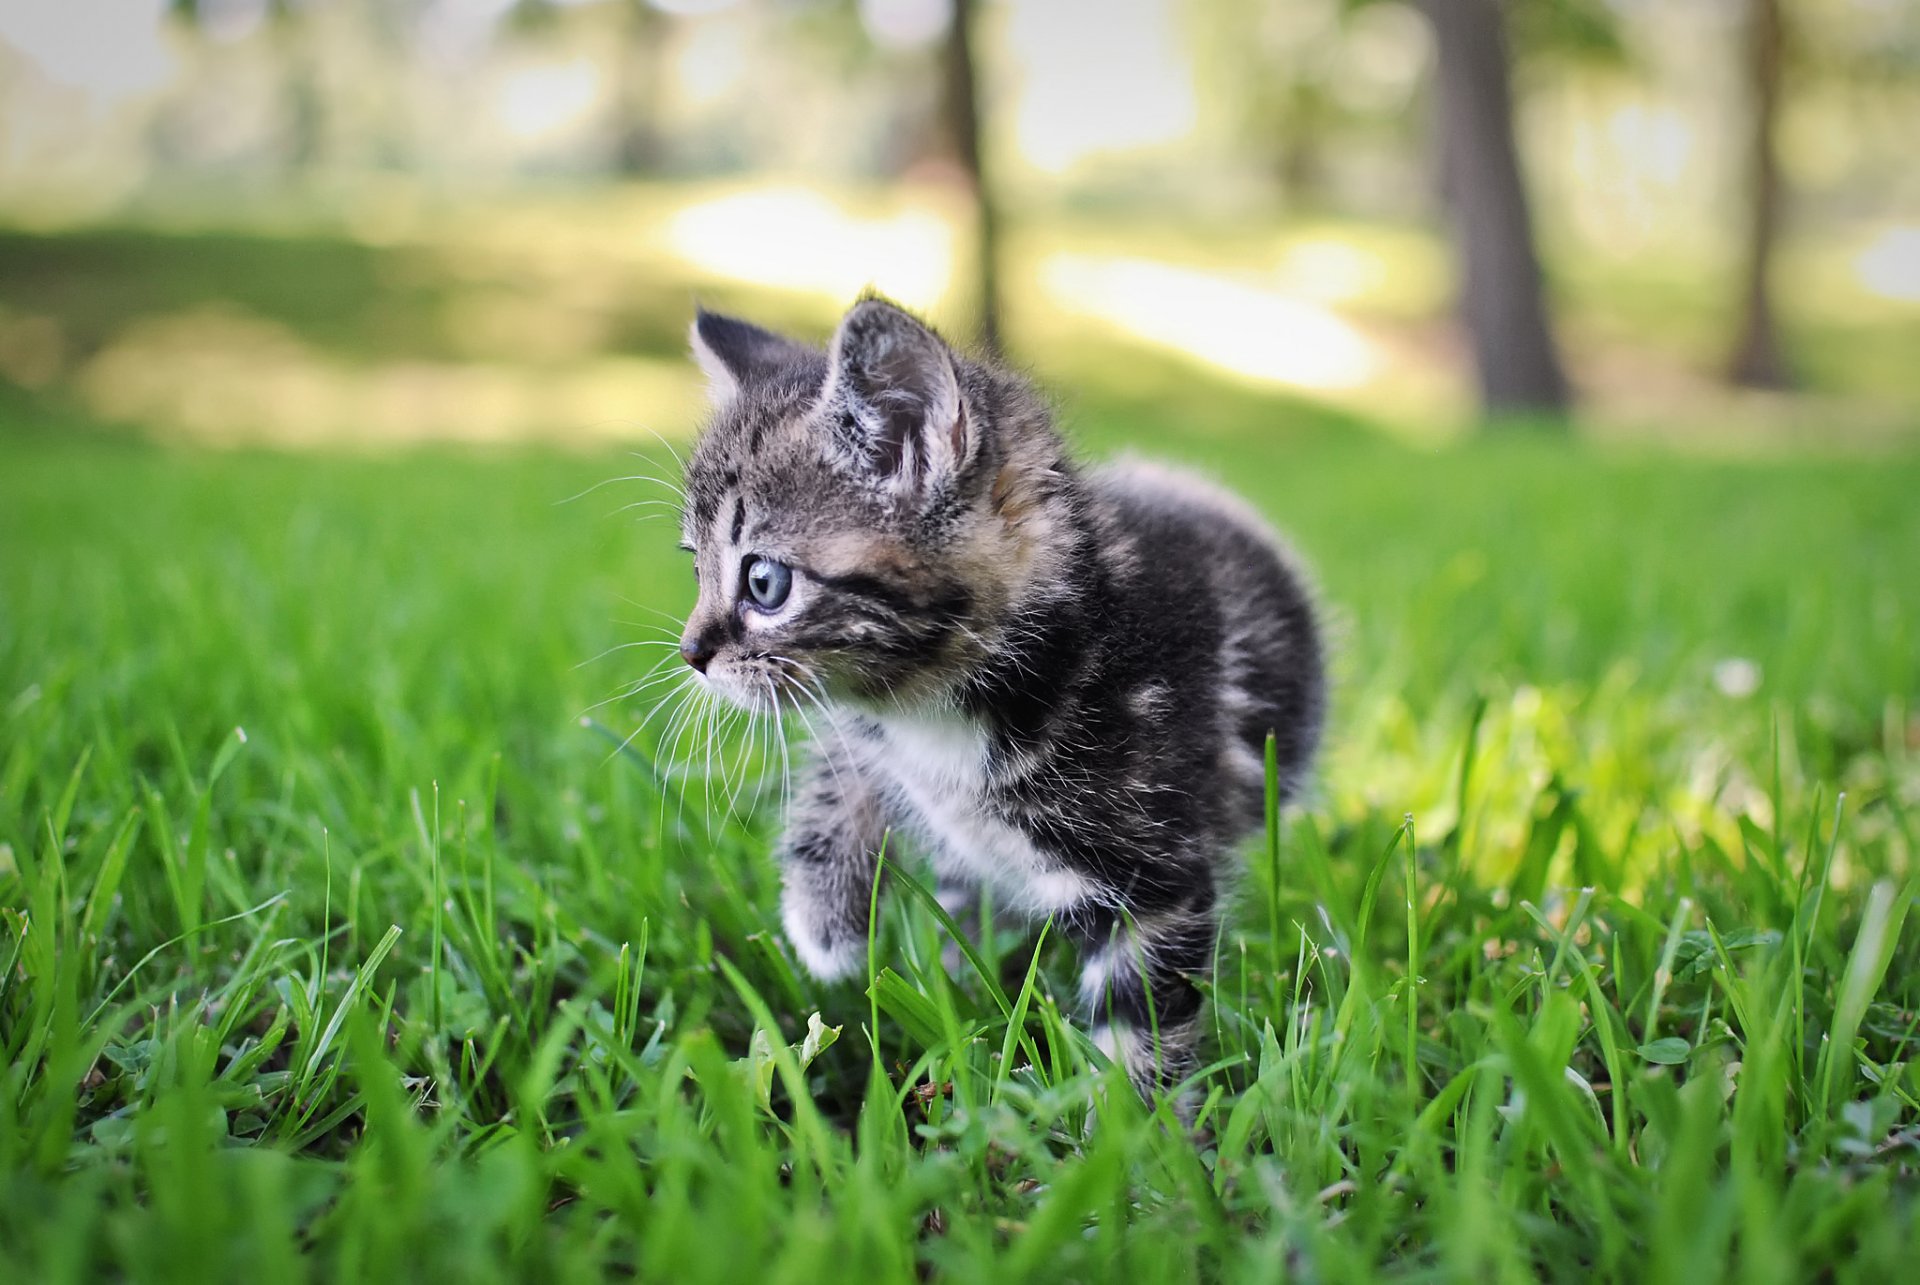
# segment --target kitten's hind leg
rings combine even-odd
[[[850,763],[822,758],[808,766],[790,804],[788,825],[779,846],[783,878],[782,919],[787,938],[809,974],[826,981],[853,975],[863,964],[870,902],[880,848],[887,830],[878,800],[868,783]]]
[[[1193,979],[1207,969],[1218,929],[1212,890],[1207,887],[1175,907],[1142,911],[1137,917],[1104,911],[1071,930],[1081,949],[1081,998],[1094,1015],[1093,1042],[1126,1070],[1133,1085],[1151,1102],[1155,1091],[1169,1092],[1196,1068],[1202,996]]]

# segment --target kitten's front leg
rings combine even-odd
[[[804,773],[789,806],[788,824],[778,851],[783,874],[782,920],[787,937],[808,972],[820,980],[835,980],[854,974],[862,964],[873,879],[886,826],[880,803],[869,781],[850,763],[823,750]]]
[[[1202,995],[1193,980],[1208,968],[1219,925],[1212,890],[1204,887],[1180,905],[1128,915],[1102,911],[1073,932],[1082,954],[1081,999],[1093,1012],[1095,1044],[1125,1068],[1135,1087],[1150,1100],[1155,1090],[1170,1091],[1195,1068]]]

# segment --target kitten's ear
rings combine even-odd
[[[841,321],[829,347],[829,378],[820,403],[838,443],[866,468],[912,490],[953,478],[972,460],[976,437],[964,404],[951,350],[930,328],[894,304],[874,297],[856,304]]]
[[[728,316],[698,309],[690,330],[690,343],[695,360],[707,377],[710,399],[717,405],[730,399],[744,385],[803,360],[811,353],[817,361],[817,351],[767,330]]]

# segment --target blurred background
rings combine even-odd
[[[0,394],[13,421],[124,425],[163,438],[225,443],[366,444],[435,439],[590,442],[688,431],[700,404],[682,336],[695,299],[819,339],[855,293],[872,285],[1031,370],[1093,419],[1109,401],[1151,407],[1178,432],[1315,424],[1430,443],[1496,420],[1711,450],[1882,449],[1920,436],[1920,7],[1909,0],[333,0],[0,0]]]

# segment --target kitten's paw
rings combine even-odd
[[[837,981],[859,973],[864,960],[864,937],[835,932],[806,907],[800,899],[788,897],[783,906],[783,926],[787,939],[807,972],[820,981]]]

